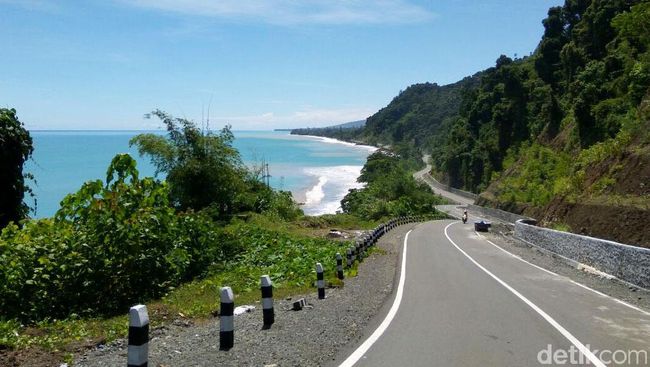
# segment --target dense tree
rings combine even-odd
[[[152,113],[167,126],[168,137],[152,134],[141,134],[131,139],[131,145],[136,145],[140,153],[149,155],[158,172],[167,174],[167,181],[170,186],[170,194],[173,205],[182,210],[190,209],[199,210],[214,205],[221,216],[236,212],[238,202],[246,190],[246,171],[241,161],[238,151],[232,147],[233,135],[227,125],[218,133],[202,131],[191,121],[180,118],[176,118],[158,110]]]
[[[386,217],[403,216],[421,214],[429,215],[435,213],[434,205],[441,203],[441,199],[433,194],[426,185],[416,182],[411,174],[409,161],[402,159],[396,154],[380,150],[370,155],[357,181],[367,184],[364,188],[350,190],[341,203],[342,208],[345,213],[352,214],[362,218],[379,220]]]
[[[4,227],[10,222],[18,222],[29,214],[29,207],[24,201],[25,193],[31,193],[30,189],[25,183],[25,179],[32,177],[23,172],[24,163],[29,159],[33,151],[33,145],[31,136],[18,119],[14,109],[0,108],[0,229]]]

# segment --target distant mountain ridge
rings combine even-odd
[[[306,127],[304,128],[284,128],[274,129],[274,131],[294,131],[312,129],[318,130],[319,129],[337,129],[341,128],[345,129],[352,128],[359,128],[364,126],[367,120],[356,120],[358,121],[353,121],[335,125],[317,128]]]
[[[347,141],[366,125],[366,120],[358,120],[356,121],[349,122],[331,126],[315,128],[306,128],[290,129],[292,135],[307,135],[324,136]]]

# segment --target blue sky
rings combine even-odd
[[[523,56],[533,51],[543,32],[541,22],[549,7],[562,4],[561,0],[447,0],[213,0],[86,0],[80,1],[0,0],[0,42],[3,46],[0,63],[0,106],[16,108],[20,119],[29,129],[148,129],[160,127],[158,121],[142,119],[144,114],[156,108],[200,122],[210,105],[210,126],[220,127],[229,122],[235,130],[260,130],[289,127],[322,126],[366,118],[387,104],[401,90],[414,83],[425,82],[450,83],[493,65],[500,54]]]

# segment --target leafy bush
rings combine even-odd
[[[248,276],[245,288],[255,288],[259,282],[259,275],[266,274],[270,275],[277,287],[285,285],[292,286],[302,286],[311,284],[315,277],[311,275],[314,271],[315,262],[321,262],[330,273],[335,267],[335,255],[337,251],[343,253],[350,243],[329,240],[322,238],[309,238],[293,235],[285,231],[270,230],[263,228],[242,223],[238,223],[226,229],[228,236],[234,241],[241,241],[238,245],[247,248],[230,263],[226,264],[226,269],[245,267],[257,276]],[[226,276],[231,272],[225,271]]]
[[[528,147],[522,147],[518,153],[511,150],[510,154],[519,154],[521,164],[515,167],[517,169],[501,179],[498,192],[499,199],[505,202],[522,203],[531,203],[535,205],[546,205],[556,195],[571,183],[567,181],[571,175],[571,162],[569,156],[538,144],[534,144]]]
[[[240,251],[235,242],[221,241],[222,234],[207,215],[191,212],[179,215],[169,206],[167,185],[150,178],[139,179],[134,159],[127,155],[117,155],[108,169],[105,186],[100,180],[85,183],[79,191],[66,197],[55,218],[27,222],[22,230],[11,224],[0,233],[0,305],[1,315],[29,322],[45,318],[62,318],[74,313],[85,314],[121,312],[130,305],[161,295],[180,282],[204,273],[210,265]]]
[[[378,220],[383,218],[423,214],[430,214],[435,212],[434,206],[442,202],[440,198],[432,193],[426,185],[418,183],[407,168],[411,163],[393,154],[378,151],[369,156],[358,180],[367,184],[364,188],[351,190],[341,201],[343,212],[372,220]]]

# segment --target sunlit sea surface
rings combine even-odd
[[[257,166],[266,161],[269,165],[271,187],[291,191],[298,202],[305,203],[302,207],[307,215],[316,215],[340,211],[340,201],[350,188],[360,187],[356,180],[367,157],[375,149],[367,146],[360,146],[325,138],[291,135],[287,132],[263,131],[235,131],[235,146],[239,151],[245,164],[249,166]],[[143,131],[30,131],[34,141],[33,159],[26,164],[26,171],[34,174],[36,181],[30,183],[36,196],[36,213],[32,213],[33,217],[39,218],[52,216],[58,210],[60,201],[69,193],[75,192],[87,180],[100,179],[105,180],[107,167],[115,154],[127,152],[137,159],[140,176],[154,176],[155,169],[147,157],[140,157],[136,149],[128,146],[129,139]],[[28,203],[33,206],[33,200],[27,199]],[[164,135],[162,131],[152,133]]]

